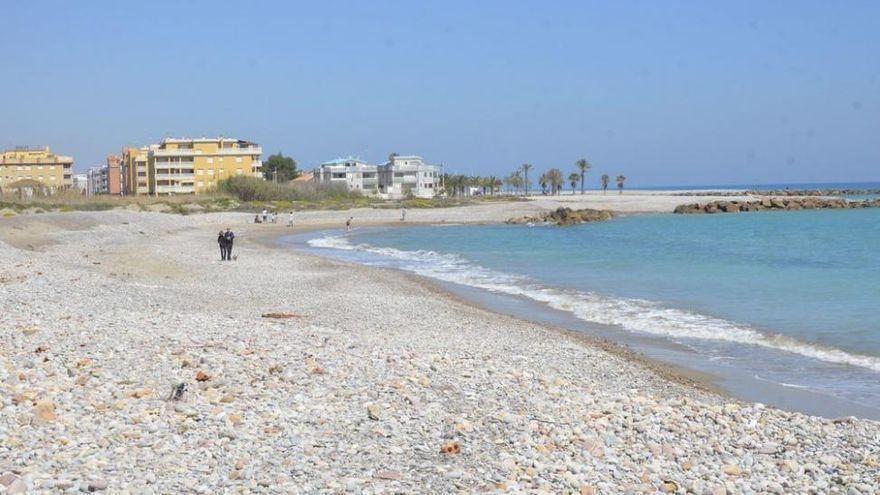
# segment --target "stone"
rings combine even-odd
[[[36,403],[33,409],[34,420],[36,424],[43,424],[54,421],[56,420],[55,405],[53,401],[49,400],[41,400]]]
[[[375,473],[374,476],[376,479],[389,480],[401,480],[403,476],[399,471],[383,470]]]
[[[105,480],[97,479],[99,480],[95,480],[88,482],[87,488],[89,492],[93,492],[102,491],[108,489],[109,483]]]
[[[196,374],[195,379],[200,382],[204,382],[210,380],[211,376],[205,372],[201,370],[198,370]]]
[[[732,476],[738,476],[742,474],[742,469],[738,465],[732,464],[728,464],[723,466],[722,471],[726,474]]]
[[[367,414],[369,419],[374,420],[379,420],[380,412],[380,407],[375,404],[369,404],[367,407]]]
[[[137,389],[130,393],[130,397],[136,398],[138,399],[146,397],[153,394],[153,390],[149,388],[140,388],[142,389]]]

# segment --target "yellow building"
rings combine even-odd
[[[0,157],[0,189],[13,184],[18,181],[29,179],[41,182],[51,189],[72,186],[73,157],[53,154],[48,146],[39,147],[19,147],[9,150],[3,151]]]
[[[133,147],[127,147],[123,149],[122,158],[123,194],[128,195],[146,195],[152,193],[152,184],[153,180],[149,165],[149,147],[144,146],[139,148]]]
[[[257,144],[243,140],[223,138],[175,139],[168,138],[157,145],[149,145],[149,168],[152,194],[187,194],[207,192],[216,186],[218,181],[235,176],[262,176],[261,148]]]

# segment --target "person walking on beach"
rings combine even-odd
[[[346,232],[350,232],[351,230],[351,226],[353,218],[354,217],[349,217],[346,222]]]
[[[218,234],[217,242],[220,248],[221,254],[221,260],[227,260],[227,244],[225,235],[222,229]]]
[[[288,227],[292,228],[294,225],[294,212],[292,209],[289,213],[288,219],[287,226]]]
[[[268,212],[267,209],[264,208],[263,212],[262,210],[262,219],[263,223],[267,223],[268,216]]]
[[[399,219],[403,222],[405,222],[406,218],[406,215],[407,211],[406,206],[403,206],[401,212],[401,219]]]
[[[232,260],[233,243],[234,241],[235,235],[228,227],[224,233],[224,237],[226,242],[226,260]]]

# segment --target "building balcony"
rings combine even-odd
[[[199,155],[210,156],[233,156],[256,155],[261,155],[262,151],[261,147],[246,147],[244,148],[220,148],[207,152],[196,149],[156,149],[152,150],[153,155],[157,157],[188,156],[195,156]]]
[[[182,186],[184,185],[157,185],[155,188],[155,192],[160,194],[167,193],[194,193],[194,186],[192,185]]]
[[[155,176],[155,180],[195,180],[195,173],[159,173],[158,170]]]

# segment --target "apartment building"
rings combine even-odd
[[[48,146],[23,146],[3,151],[0,155],[0,189],[22,180],[31,180],[40,182],[51,190],[72,185],[73,158],[54,154]]]
[[[430,198],[439,193],[440,187],[441,174],[439,166],[425,164],[421,157],[413,155],[399,156],[393,154],[386,163],[378,166],[379,182],[379,194],[392,199],[398,199],[410,196],[422,198]]]
[[[89,168],[87,171],[87,182],[86,193],[89,195],[93,195],[108,194],[108,184],[107,169],[106,164]]]
[[[357,191],[367,195],[375,195],[379,194],[378,167],[367,163],[357,158],[349,157],[329,161],[321,164],[314,173],[314,180],[319,183],[344,185],[350,191]]]
[[[399,199],[411,196],[425,198],[430,198],[439,192],[440,176],[440,166],[426,165],[421,157],[412,155],[392,156],[384,165],[372,165],[353,157],[337,159],[323,163],[314,172],[314,180],[319,183],[344,185],[350,191],[359,191],[366,195],[377,196],[392,199]]]
[[[148,167],[151,174],[151,193],[159,195],[164,194],[196,194],[210,191],[221,180],[236,176],[262,176],[261,148],[257,144],[243,140],[223,138],[177,139],[169,138],[149,147],[148,156]]]
[[[152,176],[149,165],[149,146],[141,147],[127,147],[123,148],[121,160],[123,183],[123,194],[128,195],[148,195],[152,193]]]

